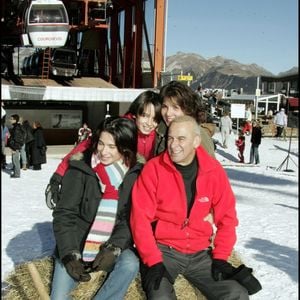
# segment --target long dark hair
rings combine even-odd
[[[145,109],[148,104],[152,104],[154,107],[155,114],[154,118],[155,122],[159,123],[161,120],[161,99],[158,93],[154,92],[155,91],[147,90],[149,91],[142,92],[131,104],[126,114],[130,113],[131,114],[135,116],[140,116],[144,114]]]
[[[132,120],[126,118],[118,117],[110,117],[103,120],[99,125],[93,136],[92,142],[92,146],[93,152],[97,152],[97,146],[99,139],[101,133],[105,131],[113,136],[116,146],[119,152],[123,155],[125,160],[125,164],[130,168],[136,164],[137,158],[136,159],[137,153],[137,128],[135,124]]]
[[[181,108],[185,115],[187,115],[191,116],[195,118],[198,110],[198,102],[199,102],[197,94],[189,87],[186,85],[180,82],[176,81],[171,81],[162,87],[160,91],[160,96],[162,100],[166,97],[169,98]]]

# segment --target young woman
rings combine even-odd
[[[162,102],[161,114],[164,122],[160,123],[157,130],[157,139],[155,149],[155,155],[157,155],[166,149],[166,144],[167,130],[171,122],[177,117],[185,115],[191,116],[197,120],[197,116],[199,108],[199,100],[197,94],[193,91],[186,85],[180,82],[176,81],[172,81],[167,84],[161,88],[160,95]],[[214,150],[214,145],[212,139],[208,134],[204,128],[200,127],[201,140],[201,144],[208,153],[213,157],[215,157]]]
[[[109,118],[104,120],[99,130],[94,136],[94,142],[83,152],[78,152],[69,158],[69,167],[63,177],[60,196],[53,213],[53,227],[57,246],[51,295],[51,299],[69,299],[68,295],[78,282],[90,280],[89,272],[103,270],[109,272],[106,280],[93,299],[123,299],[129,285],[138,272],[139,266],[139,260],[131,249],[132,243],[131,233],[128,223],[131,198],[131,189],[143,165],[137,162],[137,128],[133,121],[125,118]],[[91,158],[94,153],[98,156],[99,164],[92,168],[92,162]]]
[[[131,104],[125,116],[126,117],[134,120],[137,126],[138,130],[138,153],[148,160],[154,156],[155,143],[156,139],[156,130],[158,125],[161,120],[161,102],[159,94],[155,92],[151,91],[145,91],[138,96]]]

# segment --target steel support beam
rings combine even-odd
[[[124,41],[123,58],[124,56],[123,63],[123,72],[122,87],[125,88],[131,87],[130,86],[132,75],[132,48],[133,50],[132,41],[132,31],[133,27],[132,18],[132,7],[127,6],[125,9],[125,13],[124,34]]]
[[[111,35],[110,46],[110,82],[115,85],[119,86],[119,83],[117,79],[118,67],[118,48],[119,50],[118,43],[118,38],[119,32],[118,34],[119,29],[118,18],[118,14],[113,14],[111,17],[111,24],[110,31]]]
[[[134,39],[133,60],[133,73],[132,86],[133,88],[137,88],[141,87],[142,79],[142,70],[141,66],[142,56],[142,42],[143,22],[144,18],[143,16],[144,12],[143,7],[143,0],[137,0],[135,6],[135,20],[134,29],[135,27],[134,34]]]
[[[165,0],[156,0],[156,6],[155,27],[155,32],[154,53],[154,66],[153,83],[153,87],[157,86],[160,79],[161,72],[163,68],[164,54],[164,47],[165,15]]]

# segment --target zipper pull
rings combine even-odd
[[[189,218],[186,218],[183,223],[181,227],[181,229],[185,228],[188,224],[189,222]]]

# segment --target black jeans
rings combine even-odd
[[[236,281],[232,280],[215,281],[212,277],[211,272],[211,267],[212,261],[210,248],[193,254],[187,254],[181,253],[170,247],[159,244],[159,247],[163,254],[163,262],[168,271],[175,281],[177,275],[182,274],[193,286],[197,287],[208,300],[248,300],[249,298],[247,290]],[[163,278],[158,290],[151,290],[145,291],[147,295],[147,300],[177,300],[173,286],[167,278]],[[141,268],[141,274],[143,279],[143,272]]]
[[[282,126],[277,126],[277,132],[275,136],[276,137],[281,137],[284,127]]]

